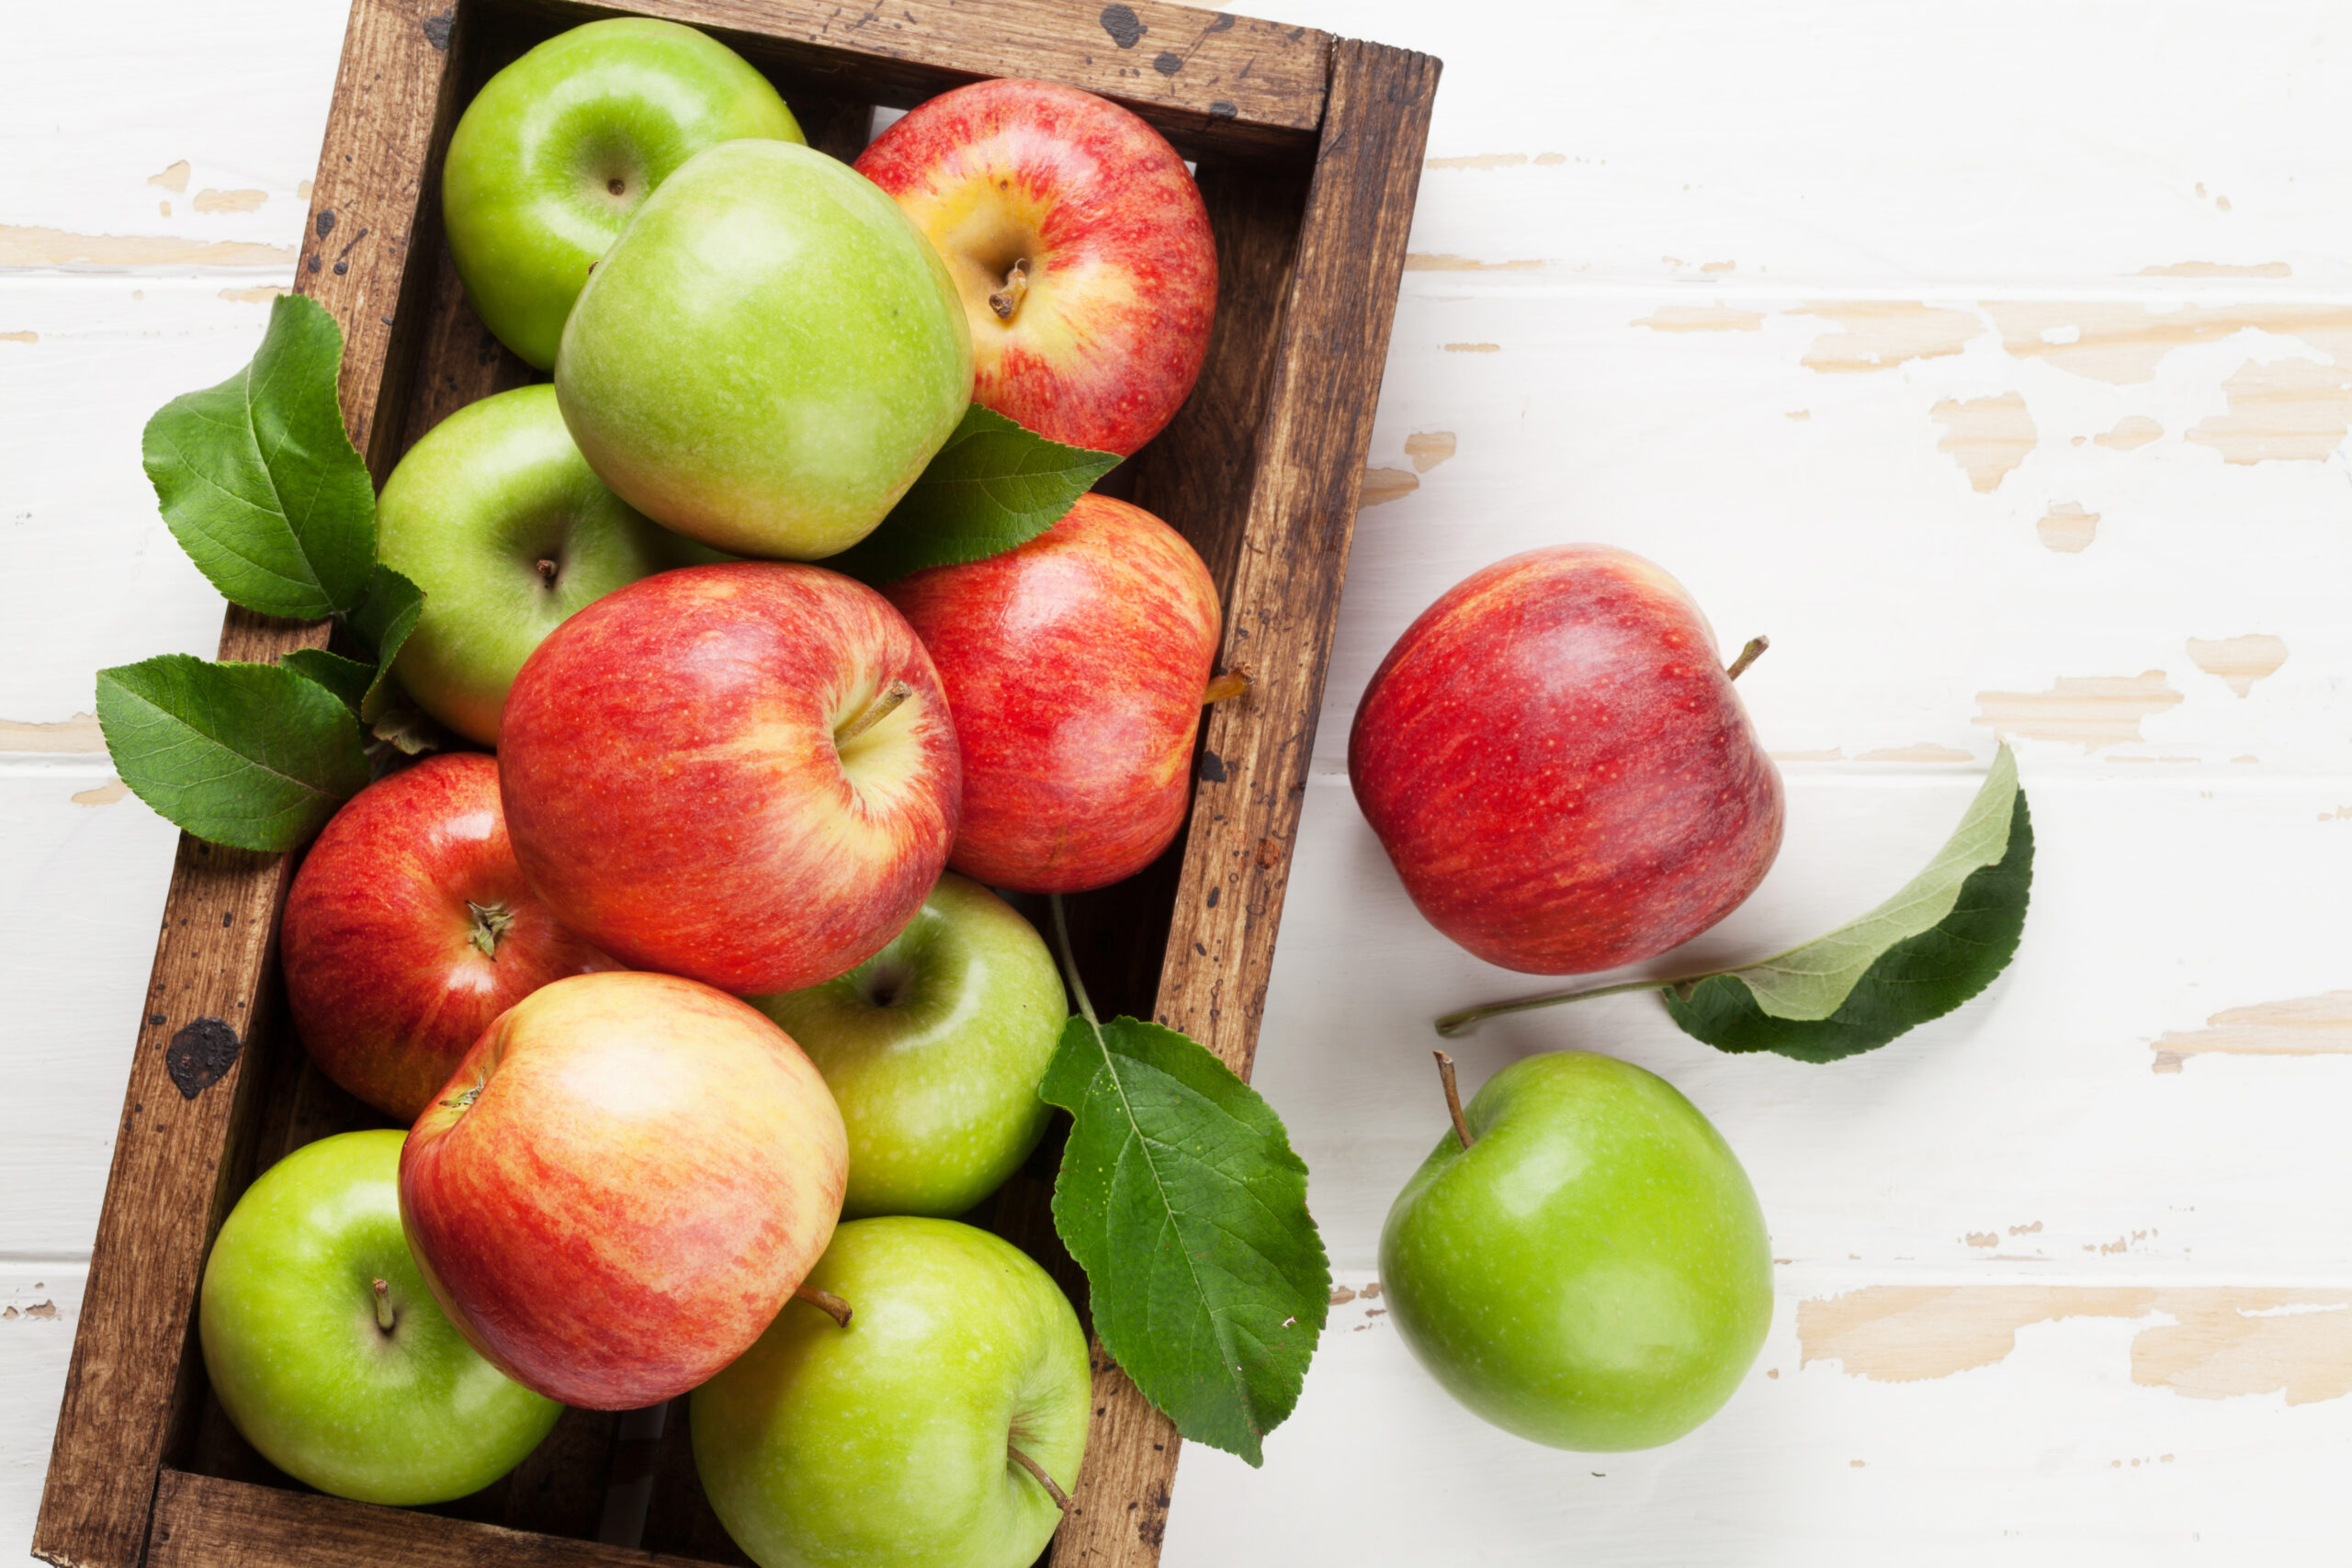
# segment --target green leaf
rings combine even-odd
[[[356,715],[359,713],[361,705],[378,673],[377,666],[322,649],[303,649],[280,655],[278,663],[331,692]]]
[[[346,615],[346,625],[378,657],[374,673],[356,709],[365,722],[371,724],[383,714],[391,695],[388,684],[395,659],[420,619],[425,598],[424,591],[402,574],[379,564],[374,567],[361,599]]]
[[[141,445],[144,465],[171,530],[200,570],[229,600],[258,613],[300,619],[317,619],[351,606],[362,593],[372,566],[374,494],[368,473],[345,432],[335,391],[343,343],[334,317],[306,296],[279,296],[261,344],[250,366],[214,388],[176,397],[148,422]]]
[[[163,816],[198,838],[233,847],[267,852],[288,850],[316,833],[343,801],[368,784],[369,774],[356,720],[346,705],[325,687],[277,664],[211,663],[187,655],[166,655],[97,673],[97,714],[116,771],[135,795]]]
[[[1824,1063],[1875,1048],[1922,1023],[1944,1015],[1982,992],[2008,964],[2019,944],[2030,897],[2033,843],[2029,806],[2018,784],[2014,758],[2005,746],[1956,832],[1926,871],[1887,902],[1827,936],[1757,964],[1672,986],[1662,993],[1669,1014],[1687,1033],[1728,1052],[1771,1051],[1801,1060]]]
[[[1153,1404],[1170,1416],[1181,1434],[1261,1464],[1261,1438],[1293,1410],[1327,1314],[1331,1282],[1324,1247],[1306,1204],[1307,1172],[1269,1105],[1208,1050],[1174,1030],[1123,1017],[1102,1025],[1084,1016],[1070,1019],[1039,1092],[1075,1117],[1051,1205],[1057,1233],[1088,1275],[1093,1325],[1104,1347]]]
[[[982,559],[1014,547],[1057,524],[1081,495],[1121,460],[1114,455],[1056,443],[1036,434],[1010,419],[975,404],[905,496],[867,539],[823,564],[874,584],[889,581],[923,569]]]

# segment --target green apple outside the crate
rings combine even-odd
[[[1062,982],[1047,945],[1027,920],[984,886],[948,873],[906,927],[875,956],[831,982],[755,1000],[814,1060],[839,1103],[849,1135],[850,1161],[844,1215],[963,1213],[987,1197],[1028,1157],[1052,1111],[1036,1091],[1069,1013]]]
[[[413,698],[435,719],[474,742],[495,746],[504,698],[525,660],[554,626],[601,596],[655,571],[686,563],[693,547],[652,524],[616,498],[591,470],[565,428],[552,387],[535,384],[469,403],[435,427],[403,457],[384,487],[378,503],[378,558],[382,564],[408,576],[425,594],[421,619],[395,661],[395,674]]]
[[[509,1380],[473,1350],[435,1303],[403,1238],[396,1187],[401,1130],[345,1133],[299,1148],[262,1175],[240,1200],[219,1233],[200,1287],[199,1332],[208,1376],[228,1418],[262,1456],[297,1480],[334,1495],[377,1504],[420,1505],[451,1500],[488,1486],[526,1457],[551,1429],[564,1407]]]
[[[591,271],[653,188],[697,152],[735,138],[805,141],[791,113],[767,80],[733,51],[693,28],[647,17],[618,17],[589,23],[548,39],[497,73],[468,107],[451,138],[443,173],[443,211],[453,258],[476,311],[493,333],[520,357],[542,370],[553,366],[565,321]]]
[[[763,1568],[1030,1568],[1062,1518],[1058,1499],[1077,1482],[1092,1402],[1087,1344],[1071,1305],[1049,1275],[1018,1248],[992,1235],[946,1219],[888,1216],[842,1224],[806,1283],[848,1306],[846,1327],[804,1299],[789,1301],[759,1342],[692,1394],[692,1446],[703,1486],[728,1533]]]

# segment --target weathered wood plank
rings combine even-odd
[[[1227,591],[1225,665],[1249,664],[1255,681],[1248,696],[1218,705],[1208,720],[1156,1016],[1200,1040],[1245,1077],[1250,1070],[1329,655],[1440,64],[1428,56],[1345,39],[1335,46],[1329,109],[1285,307],[1243,542]],[[1057,1568],[1157,1562],[1180,1446],[1173,1429],[1097,1347],[1090,1452],[1052,1557]]]
[[[74,1568],[129,1568],[139,1561],[158,1470],[169,1442],[192,1422],[193,1303],[206,1251],[231,1199],[255,1111],[254,1054],[267,1044],[261,1021],[288,860],[222,849],[182,839],[132,1064],[33,1546],[36,1555]],[[339,389],[347,424],[380,479],[394,454],[376,418],[381,394],[401,368],[395,333],[410,243],[435,152],[452,113],[449,32],[432,0],[356,0],[351,17],[296,285],[336,314],[346,341]],[[296,646],[323,646],[327,630],[231,611],[220,640],[223,658],[266,660]]]

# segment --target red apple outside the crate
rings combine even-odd
[[[634,1409],[681,1394],[705,1382],[755,1341],[826,1248],[838,1220],[846,1178],[846,1138],[839,1111],[817,1069],[786,1034],[750,1006],[695,982],[660,974],[609,973],[570,978],[535,992],[492,1024],[416,1123],[401,1153],[400,1196],[403,1228],[434,1297],[477,1350],[519,1382],[571,1405]]]
[[[1084,891],[1123,879],[1152,862],[1171,840],[1185,815],[1192,755],[1221,626],[1216,586],[1196,551],[1165,522],[1125,502],[1088,493],[1056,525],[1014,549],[979,561],[918,571],[886,589],[931,651],[956,722],[964,765],[963,815],[950,863],[955,870],[991,886],[1041,894]]]
[[[827,981],[877,953],[920,908],[944,864],[956,831],[961,775],[955,728],[932,660],[912,629],[877,592],[811,565],[751,562],[678,570],[641,580],[589,605],[550,633],[519,671],[501,718],[502,795],[517,856],[531,883],[565,923],[629,966],[689,976],[738,995],[766,995]]]
[[[1160,135],[1130,111],[1075,87],[1002,78],[957,88],[921,105],[875,140],[854,166],[896,198],[945,261],[965,305],[975,349],[975,401],[1058,442],[1124,455],[1134,452],[1169,422],[1200,375],[1216,302],[1216,253],[1201,196],[1181,158]]]
[[[1357,800],[1419,908],[1439,930],[1482,960],[1525,973],[1586,974],[1652,957],[1706,931],[1745,900],[1769,871],[1782,839],[1782,783],[1758,739],[1705,618],[1679,583],[1645,558],[1601,546],[1568,546],[1529,551],[1480,570],[1440,597],[1399,638],[1369,682],[1350,736],[1349,770]]]
[[[338,811],[309,852],[288,895],[281,929],[282,965],[296,1031],[320,1068],[344,1089],[402,1122],[413,1122],[491,1021],[526,996],[562,976],[614,967],[610,960],[560,924],[527,884],[511,848],[500,802],[497,763],[488,754],[458,753],[435,757],[369,785]]]

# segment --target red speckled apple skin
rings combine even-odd
[[[1089,493],[1057,525],[1019,547],[980,561],[917,572],[886,590],[933,653],[963,743],[963,818],[950,863],[953,869],[990,886],[1032,893],[1080,892],[1125,879],[1158,857],[1182,826],[1189,795],[1190,765],[1221,625],[1215,585],[1198,554],[1168,525],[1135,505]]]
[[[1350,738],[1349,768],[1357,801],[1419,908],[1433,925],[1479,958],[1513,970],[1544,975],[1587,974],[1652,957],[1711,928],[1753,892],[1776,857],[1785,820],[1781,781],[1758,742],[1702,615],[1678,582],[1641,558],[1599,546],[1566,546],[1523,553],[1480,570],[1442,596],[1403,635],[1369,682]]]
[[[976,401],[1055,440],[1125,456],[1166,425],[1190,391],[1204,360],[1217,298],[1217,256],[1204,205],[1178,152],[1140,118],[1102,97],[1056,83],[1000,78],[978,83],[933,97],[888,129],[856,161],[854,168],[892,196],[944,257],[964,299],[976,349]],[[1027,259],[1027,296],[1008,321],[987,304],[1015,258]]]
[[[501,718],[503,798],[517,857],[530,881],[563,921],[628,966],[689,976],[739,996],[775,993],[825,981],[872,956],[912,918],[938,876],[955,836],[961,776],[956,735],[936,671],[913,630],[878,592],[838,573],[797,564],[751,562],[673,570],[641,580],[589,605],[552,632],[519,671]],[[844,749],[834,737],[896,680],[910,689],[905,702]]]
[[[689,980],[617,972],[557,982],[509,1010],[481,1038],[415,1125],[401,1153],[400,1192],[403,1228],[437,1303],[473,1346],[511,1377],[563,1403],[595,1409],[639,1408],[695,1388],[751,1346],[824,1251],[837,1223],[847,1175],[846,1131],[820,1072],[784,1032],[748,1005]]]
[[[528,886],[513,853],[500,804],[497,765],[488,754],[459,753],[436,757],[369,785],[338,812],[310,851],[288,895],[280,929],[283,968],[295,1029],[322,1071],[346,1091],[402,1122],[413,1122],[488,1025],[514,1002],[559,977],[615,967],[613,962],[561,925]],[[476,945],[470,903],[504,911],[511,920],[491,955]]]

